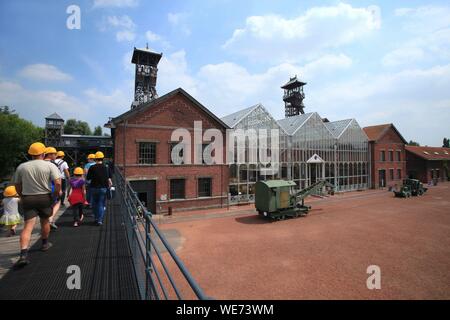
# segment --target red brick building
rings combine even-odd
[[[450,148],[437,147],[407,146],[406,145],[407,168],[408,177],[418,179],[424,183],[428,183],[435,179],[439,181],[447,181],[449,172],[450,152]]]
[[[369,146],[371,161],[371,188],[393,187],[402,183],[402,179],[406,177],[406,156],[405,149],[406,141],[395,127],[393,124],[385,124],[381,125],[371,126],[363,128],[369,139]]]
[[[205,107],[181,88],[142,104],[109,121],[114,142],[114,154],[115,164],[123,173],[140,198],[153,213],[165,213],[170,206],[174,211],[181,210],[227,206],[228,195],[228,166],[223,164],[212,165],[200,164],[183,164],[177,165],[172,163],[171,153],[172,149],[179,141],[172,141],[171,136],[174,129],[183,128],[188,130],[191,135],[191,153],[194,154],[194,121],[202,121],[202,137],[205,130],[212,128],[219,129],[222,133],[224,147],[226,142],[226,125]],[[203,141],[205,145],[210,142]]]

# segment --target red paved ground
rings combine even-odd
[[[178,253],[194,277],[209,296],[219,299],[450,299],[450,184],[446,183],[431,188],[425,196],[406,199],[394,198],[391,192],[370,191],[332,197],[328,199],[310,201],[314,208],[307,217],[270,223],[254,214],[218,218],[200,212],[201,220],[164,224],[160,225],[162,229],[177,229],[184,239]],[[381,269],[381,290],[368,290],[366,286],[366,270],[369,265],[378,265]]]

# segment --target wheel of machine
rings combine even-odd
[[[419,196],[422,196],[423,194],[423,190],[419,190],[418,193]]]

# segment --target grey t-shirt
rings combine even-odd
[[[40,160],[33,160],[26,162],[19,165],[14,176],[14,183],[22,183],[22,195],[30,195],[47,194],[52,192],[51,187],[51,181],[53,181],[60,178],[60,173],[57,167],[52,163],[48,161]]]

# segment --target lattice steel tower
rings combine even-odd
[[[283,100],[285,103],[285,117],[289,117],[301,114],[304,114],[304,106],[303,101],[305,97],[303,90],[303,86],[307,84],[298,80],[296,76],[289,80],[286,84],[281,87],[284,91]]]
[[[60,147],[62,142],[61,137],[64,132],[64,120],[56,113],[54,113],[45,118],[46,123],[45,126],[45,146]]]
[[[160,54],[152,52],[148,48],[144,49],[140,49],[134,48],[134,50],[131,62],[136,65],[135,78],[135,93],[133,102],[131,108],[133,108],[139,105],[150,101],[158,97],[156,92],[157,70],[158,72],[157,66],[162,56],[162,53]]]

